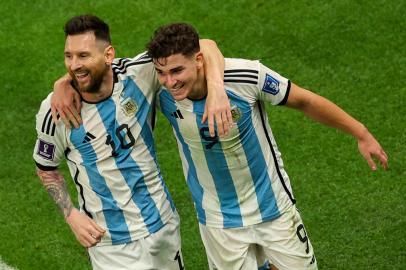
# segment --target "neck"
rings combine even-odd
[[[107,73],[104,76],[100,85],[99,89],[95,92],[86,92],[80,91],[80,93],[82,97],[85,101],[97,103],[98,102],[105,99],[111,95],[113,88],[114,81],[113,77],[113,73],[112,69],[109,69]]]
[[[207,85],[203,67],[202,68],[198,70],[198,74],[196,83],[193,86],[193,88],[191,92],[189,93],[188,98],[191,99],[200,99],[204,98],[207,94]]]

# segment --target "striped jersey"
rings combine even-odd
[[[38,136],[33,155],[38,167],[43,170],[56,169],[65,155],[72,178],[76,185],[80,209],[107,231],[99,245],[103,245],[127,243],[139,239],[159,230],[170,218],[175,210],[172,200],[164,183],[157,162],[152,133],[155,95],[159,88],[159,84],[151,59],[144,55],[139,55],[132,59],[115,59],[112,67],[114,75],[114,84],[111,96],[97,103],[90,103],[83,101],[81,114],[83,123],[78,129],[66,128],[62,121],[56,124],[51,120],[50,101],[52,93],[43,101],[36,117],[36,127]]]
[[[263,103],[268,102],[274,105],[285,103],[288,97],[290,86],[290,81],[266,67],[259,62],[240,59],[226,59],[224,80],[226,92],[230,101],[232,115],[235,125],[226,137],[210,137],[207,123],[201,124],[206,99],[196,100],[185,99],[181,101],[175,101],[167,89],[162,87],[158,95],[159,105],[164,115],[171,123],[178,145],[185,177],[193,198],[198,217],[200,223],[211,227],[222,228],[242,227],[267,221],[277,218],[295,202],[292,192],[290,182],[270,127]]]

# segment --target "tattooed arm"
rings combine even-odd
[[[58,170],[45,171],[37,168],[37,174],[39,177],[46,190],[51,197],[56,203],[66,219],[71,213],[73,206],[65,181],[63,177]]]
[[[69,225],[78,241],[85,247],[90,247],[96,245],[101,239],[105,232],[105,230],[98,225],[89,217],[81,212],[73,206],[65,181],[63,177],[58,170],[45,171],[37,168],[37,174],[48,193],[56,203],[63,214],[66,221]]]

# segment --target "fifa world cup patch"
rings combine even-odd
[[[269,93],[273,95],[276,95],[279,91],[279,81],[272,77],[271,75],[267,74],[266,75],[265,82],[262,91]]]
[[[52,160],[53,160],[54,156],[55,149],[55,145],[51,143],[46,142],[40,139],[39,138],[39,143],[38,147],[37,154],[45,159]]]
[[[129,97],[122,102],[121,103],[121,107],[125,115],[130,116],[128,117],[134,116],[138,109],[138,107],[134,100]]]

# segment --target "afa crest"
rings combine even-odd
[[[138,107],[134,100],[129,97],[128,98],[124,100],[121,104],[121,107],[125,115],[130,116],[128,117],[135,115],[138,109]]]
[[[238,108],[234,103],[231,107],[231,111],[232,117],[234,123],[237,123],[242,116],[242,113],[240,108]]]

